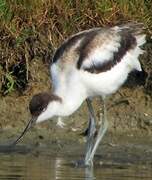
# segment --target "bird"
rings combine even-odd
[[[54,117],[64,117],[72,114],[81,106],[84,101],[86,101],[89,113],[89,118],[88,123],[86,149],[84,157],[82,161],[85,166],[93,166],[93,160],[97,149],[108,128],[108,124],[106,106],[106,99],[117,91],[125,82],[130,72],[135,70],[142,71],[141,64],[138,57],[145,52],[141,47],[146,43],[146,36],[144,32],[144,27],[142,23],[132,22],[125,24],[117,25],[110,27],[98,27],[76,33],[65,40],[57,49],[50,64],[50,70],[52,81],[52,85],[53,87],[52,92],[42,92],[33,96],[29,104],[29,109],[32,117],[23,132],[13,144],[17,144],[24,134],[28,130],[34,125],[43,121],[50,120]],[[103,107],[103,111],[102,122],[95,137],[96,129],[96,119],[92,102],[94,97],[99,97],[102,99]]]

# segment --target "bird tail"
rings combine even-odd
[[[146,40],[146,36],[144,31],[145,29],[143,23],[131,22],[129,23],[128,23],[116,26],[114,28],[118,30],[119,31],[123,31],[123,32],[127,31],[126,32],[131,34],[136,38],[136,42],[137,42],[136,46],[133,50],[132,55],[132,59],[130,63],[131,65],[132,63],[133,68],[139,71],[142,71],[141,65],[138,58],[140,54],[143,54],[144,52],[145,51],[141,49],[141,46],[145,44]]]
[[[144,34],[140,34],[142,35],[135,35],[137,43],[137,47],[138,45],[139,47],[145,44],[146,42],[146,35]]]
[[[140,62],[138,58],[139,58],[139,55],[143,54],[145,52],[142,48],[141,50],[141,46],[145,44],[146,40],[146,35],[145,34],[141,34],[139,35],[135,35],[136,41],[137,41],[137,45],[135,49],[134,50],[134,61],[133,59],[134,63],[134,68],[139,71],[142,71],[142,68]]]
[[[119,29],[122,30],[122,29],[127,31],[134,35],[136,35],[143,34],[145,29],[144,24],[142,23],[133,22],[129,22],[129,23],[118,25]]]

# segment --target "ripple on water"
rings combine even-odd
[[[106,162],[101,165],[96,165],[95,163],[94,169],[84,168],[77,168],[71,165],[71,162],[79,157],[67,156],[69,157],[59,157],[48,155],[44,155],[37,154],[39,155],[34,155],[21,152],[23,153],[10,153],[6,154],[2,153],[0,155],[0,180],[85,180],[91,180],[95,179],[100,180],[104,179],[119,180],[138,180],[142,179],[143,180],[152,179],[152,169],[150,166],[138,165],[139,166],[131,165],[126,165]]]

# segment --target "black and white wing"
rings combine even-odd
[[[141,25],[143,24],[127,24],[129,25],[117,26],[107,29],[102,29],[99,31],[97,33],[89,42],[90,43],[85,43],[85,42],[88,38],[87,36],[83,39],[81,49],[79,52],[80,53],[79,58],[77,63],[77,67],[78,69],[87,71],[91,73],[100,73],[109,70],[123,59],[123,58],[128,51],[135,48],[135,47],[140,46],[145,43],[145,35],[142,34],[142,30]]]
[[[60,73],[64,69],[68,68],[70,65],[75,66],[76,64],[77,69],[87,71],[91,73],[100,73],[109,70],[123,59],[123,58],[128,51],[138,46],[139,47],[145,43],[145,36],[143,33],[143,25],[139,23],[132,23],[124,25],[118,26],[110,28],[95,28],[81,32],[71,36],[65,41],[63,43],[57,50],[52,61],[52,65],[56,66],[60,69]],[[55,74],[52,67],[51,74]]]

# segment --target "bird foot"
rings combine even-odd
[[[85,160],[76,160],[78,161],[74,161],[73,163],[75,167],[84,168],[93,166],[93,162],[91,161],[86,162]]]
[[[66,125],[60,117],[59,117],[57,121],[57,126],[59,126],[61,128],[65,128]]]

